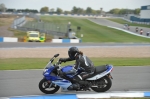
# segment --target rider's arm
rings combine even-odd
[[[68,58],[60,58],[59,60],[63,62],[70,61],[72,61],[72,59]]]
[[[71,58],[67,58],[64,60],[68,61],[72,61],[72,59]]]

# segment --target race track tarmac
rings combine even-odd
[[[40,92],[40,90],[38,88],[38,84],[39,82],[42,78],[42,70],[27,70],[11,71],[7,70],[9,71],[0,71],[0,97],[18,96],[29,95],[44,95],[44,93]],[[150,66],[143,66],[129,67],[125,66],[127,67],[114,67],[114,69],[112,73],[113,78],[115,78],[112,81],[112,86],[110,90],[106,92],[123,91],[150,91]],[[72,93],[76,94],[85,93],[96,93],[92,91],[82,92],[60,92],[60,91],[55,94],[59,94]]]
[[[89,20],[101,25],[108,26],[116,27],[122,29],[123,29],[123,27],[125,23],[124,24],[120,24],[106,19],[102,18],[92,19],[94,18],[89,18]],[[134,33],[136,33],[140,35],[140,29],[143,29],[143,34],[142,35],[146,36],[146,33],[149,32],[150,32],[150,26],[149,28],[145,27],[134,26],[130,26],[130,29],[127,31],[130,31]],[[139,29],[139,31],[137,32],[135,32],[136,27],[140,28]],[[127,30],[126,28],[125,30]],[[149,36],[150,38],[150,35]]]
[[[150,44],[148,43],[54,43],[48,42],[44,43],[32,42],[17,42],[13,43],[7,42],[3,42],[5,43],[0,43],[0,48],[42,48],[57,47],[55,48],[60,47],[69,47],[73,46],[82,47],[108,47],[123,46],[150,46]]]

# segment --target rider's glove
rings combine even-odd
[[[66,62],[66,59],[62,58],[60,58],[59,61],[64,62]]]

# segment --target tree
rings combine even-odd
[[[114,14],[119,14],[120,10],[121,9],[115,8],[113,10],[112,8],[109,12],[109,13]]]
[[[31,11],[31,10],[27,8],[22,12],[27,12],[27,13]]]
[[[38,13],[38,10],[32,10],[33,13]]]
[[[44,13],[48,13],[49,12],[49,8],[47,7],[42,7],[40,10],[40,12]]]
[[[77,14],[78,10],[79,9],[75,6],[74,6],[71,12],[74,14]]]
[[[93,9],[92,14],[95,14],[96,16],[97,13],[95,9],[94,11]]]
[[[72,12],[68,11],[64,11],[64,14],[70,14]]]
[[[63,13],[63,10],[61,8],[57,8],[56,13],[59,14]]]
[[[3,4],[0,4],[0,12],[5,12],[7,8],[6,9],[5,4],[1,3]]]
[[[15,9],[7,9],[6,12],[15,12],[17,10]]]
[[[84,9],[80,8],[77,8],[77,14],[83,14],[84,13]]]
[[[139,16],[140,12],[140,8],[138,8],[134,10],[134,14],[138,14]]]
[[[88,14],[92,14],[92,10],[93,11],[91,7],[87,7],[86,12]]]
[[[119,14],[127,14],[127,9],[120,9]]]

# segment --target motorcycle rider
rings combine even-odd
[[[84,54],[80,51],[79,51],[77,47],[72,47],[70,48],[69,48],[68,52],[69,58],[60,58],[59,61],[64,62],[76,60],[75,64],[74,69],[73,69],[63,75],[71,74],[75,74],[78,69],[80,68],[81,70],[81,67],[83,71],[78,75],[73,78],[74,79],[69,79],[69,78],[67,79],[72,80],[70,81],[74,83],[67,89],[72,90],[78,90],[80,87],[80,85],[84,86],[86,86],[82,89],[87,90],[91,87],[91,83],[90,83],[87,81],[84,80],[94,74],[95,70],[94,64],[93,63],[87,56],[83,55]]]

